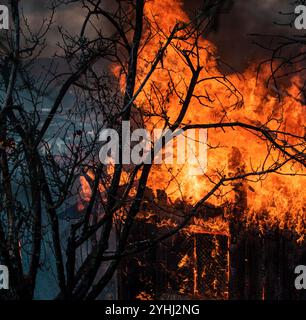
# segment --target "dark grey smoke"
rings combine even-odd
[[[262,41],[262,39],[257,37],[252,36],[249,34],[276,35],[288,35],[298,32],[291,27],[282,25],[281,27],[279,24],[284,24],[293,19],[293,15],[289,16],[280,14],[280,12],[286,13],[294,11],[290,0],[233,0],[233,6],[229,12],[221,15],[217,31],[210,33],[208,38],[216,44],[221,58],[231,65],[235,70],[241,71],[246,68],[251,61],[267,58],[269,53],[254,44],[257,41]],[[185,7],[191,16],[200,4],[201,6],[201,0],[191,1],[193,0],[185,0]]]
[[[250,35],[255,33],[264,35],[273,34],[285,35],[298,32],[287,26],[279,26],[278,24],[287,22],[292,16],[285,16],[278,13],[282,12],[293,12],[292,0],[224,0],[230,2],[234,2],[232,8],[226,13],[221,14],[219,21],[218,28],[208,35],[208,39],[216,44],[220,57],[228,64],[236,70],[243,71],[251,61],[267,58],[269,53],[255,45],[255,41],[260,41],[262,40]],[[59,37],[58,26],[62,26],[64,30],[68,30],[73,34],[76,30],[80,30],[86,14],[86,10],[82,9],[80,3],[76,3],[73,7],[69,6],[64,6],[57,12],[52,30],[49,35],[48,40],[49,47],[47,55],[56,50],[56,44],[60,39]],[[43,18],[47,16],[48,12],[48,8],[52,2],[48,0],[22,0],[20,3],[23,8],[25,15],[30,20],[31,26],[39,27]],[[195,11],[200,7],[203,0],[184,0],[184,6],[186,11],[192,16]],[[109,7],[115,0],[104,0],[104,3]],[[225,71],[230,71],[225,66]],[[7,0],[2,0],[3,4]],[[103,25],[104,30],[107,27]]]

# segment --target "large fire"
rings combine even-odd
[[[299,96],[301,81],[297,76],[292,77],[284,90],[288,93],[280,101],[275,91],[266,85],[266,80],[270,74],[270,69],[263,67],[258,75],[257,69],[258,61],[251,66],[242,74],[232,74],[225,77],[219,70],[218,65],[217,48],[210,42],[200,36],[197,45],[198,55],[189,55],[191,63],[196,67],[198,62],[202,68],[189,108],[183,120],[183,124],[202,124],[238,121],[252,125],[266,126],[270,129],[289,132],[295,135],[304,136],[305,107],[299,99],[291,98]],[[149,187],[155,190],[160,189],[165,190],[172,201],[179,199],[191,204],[195,203],[203,197],[223,175],[229,176],[249,172],[266,170],[270,165],[283,161],[278,151],[268,146],[260,136],[242,128],[210,129],[208,133],[209,148],[208,155],[208,170],[205,176],[190,176],[190,165],[178,166],[155,165],[150,176]],[[277,226],[294,230],[303,238],[305,231],[305,202],[306,194],[303,187],[305,180],[301,166],[287,162],[281,169],[283,174],[271,174],[263,176],[260,180],[255,176],[251,177],[246,184],[247,200],[245,214],[248,222],[258,224],[261,229],[267,226]],[[170,123],[174,122],[179,113],[193,74],[183,53],[194,50],[194,41],[186,39],[182,40],[177,38],[168,46],[161,64],[155,71],[136,100],[136,104],[143,112],[148,129],[163,128],[165,119],[155,115],[165,115]],[[145,10],[146,19],[150,22],[150,33],[146,31],[143,36],[143,45],[139,56],[137,85],[140,86],[149,71],[156,56],[177,23],[187,23],[191,20],[184,11],[180,0],[146,1]],[[209,202],[218,205],[234,202],[235,197],[233,184],[229,183],[216,192]],[[225,230],[222,222],[216,222],[216,226],[211,228],[216,232]],[[82,180],[83,193],[89,194],[88,185]],[[113,71],[119,78],[121,66],[114,66]],[[296,141],[293,135],[287,142],[294,145]],[[120,80],[124,89],[124,77]]]
[[[288,93],[280,102],[274,91],[266,87],[266,80],[271,69],[263,68],[258,76],[257,69],[258,63],[251,66],[242,75],[232,74],[225,78],[218,69],[217,48],[210,42],[201,37],[198,41],[200,64],[203,68],[189,108],[183,122],[192,124],[230,122],[238,121],[255,125],[266,125],[272,130],[286,131],[300,136],[304,136],[305,114],[305,106],[298,100],[290,97],[299,97],[301,80],[296,76],[290,79],[290,84],[286,89]],[[193,176],[189,175],[190,167],[155,168],[151,176],[150,184],[152,188],[166,189],[169,196],[173,199],[180,198],[193,203],[202,198],[213,186],[208,177],[214,181],[223,174],[228,175],[240,172],[251,172],[255,169],[259,171],[272,165],[276,161],[280,161],[278,151],[274,150],[267,152],[267,144],[252,133],[239,128],[211,129],[208,134],[209,138],[208,169],[207,176]],[[282,228],[292,228],[302,235],[305,230],[305,202],[306,194],[303,188],[304,177],[299,175],[291,176],[276,174],[270,174],[260,181],[248,181],[248,221],[261,220],[272,225],[277,224]],[[152,76],[143,93],[138,99],[138,104],[148,112],[166,112],[170,122],[174,122],[178,115],[182,104],[180,98],[184,99],[192,75],[184,57],[179,52],[192,50],[193,41],[174,40],[173,45],[168,47],[163,63],[163,68],[159,68]],[[139,74],[144,78],[152,65],[147,61],[154,61],[154,57],[177,22],[188,22],[189,18],[182,8],[182,2],[177,0],[155,1],[148,1],[145,8],[146,15],[150,21],[153,29],[162,30],[163,34],[157,32],[142,49],[139,65]],[[233,187],[229,183],[210,201],[218,205],[233,200],[233,192],[229,192]],[[282,168],[282,172],[291,174],[302,173],[302,167],[288,163]],[[162,120],[156,117],[150,120],[151,127],[160,127]],[[197,56],[190,56],[192,63],[197,66]],[[160,102],[161,97],[165,97],[165,101]],[[296,143],[292,137],[291,144]]]

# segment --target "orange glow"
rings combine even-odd
[[[81,211],[85,209],[84,204],[84,202],[89,202],[91,197],[92,193],[90,185],[84,176],[80,176],[80,179],[79,177],[81,187],[79,195],[80,195],[80,199],[78,203],[78,210]]]
[[[286,131],[302,137],[305,133],[305,105],[297,99],[291,97],[298,97],[302,82],[298,76],[292,77],[286,87],[287,95],[279,101],[275,91],[267,87],[266,80],[270,74],[268,67],[263,67],[259,75],[257,71],[258,61],[241,74],[231,74],[225,78],[218,67],[217,49],[214,44],[201,37],[198,39],[199,61],[202,69],[189,108],[183,120],[183,124],[206,124],[238,121],[251,125],[267,127],[272,130]],[[173,203],[179,199],[189,204],[194,204],[209,192],[222,175],[228,177],[255,170],[260,171],[267,169],[276,162],[282,162],[284,159],[275,148],[268,151],[268,145],[260,136],[239,127],[234,128],[210,129],[208,133],[208,170],[205,176],[191,176],[193,165],[154,165],[147,185],[155,192],[159,189],[165,190],[169,198]],[[281,168],[281,174],[271,174],[258,181],[253,177],[243,185],[247,200],[243,209],[244,218],[248,224],[256,224],[263,233],[265,228],[277,226],[282,229],[286,228],[296,231],[300,236],[299,242],[304,240],[306,220],[305,215],[306,194],[304,190],[305,177],[300,175],[304,173],[301,165],[288,163]],[[183,40],[176,38],[167,48],[163,60],[152,75],[137,98],[135,105],[142,110],[148,130],[164,128],[164,119],[156,115],[165,115],[169,123],[174,123],[181,109],[192,75],[191,71],[182,52],[194,51],[193,39]],[[140,86],[150,70],[153,61],[177,22],[188,23],[189,18],[182,8],[182,0],[150,0],[145,4],[145,14],[151,25],[152,36],[148,38],[148,31],[144,31],[143,42],[138,61],[138,74],[136,88]],[[183,230],[187,233],[198,233],[229,234],[228,225],[223,216],[206,220],[195,218],[192,225]],[[217,206],[237,203],[234,184],[228,182],[209,199],[210,203]],[[84,202],[90,201],[91,189],[85,178],[81,176],[80,210],[84,209]],[[121,72],[121,66],[114,65],[113,71],[120,81],[123,91],[125,87],[125,79]],[[169,219],[163,219],[158,223],[158,227],[177,227],[177,223]],[[129,173],[123,172],[120,183],[121,187],[128,182]],[[190,55],[190,62],[197,67],[197,55]],[[293,136],[285,139],[293,146],[298,140]],[[112,175],[114,167],[110,165],[107,172]],[[100,194],[105,191],[104,186],[99,186]],[[130,196],[135,195],[135,189],[131,188]],[[282,141],[282,135],[278,134],[278,141]],[[179,31],[178,35],[182,35],[185,31]],[[91,180],[95,177],[89,173]]]
[[[289,94],[280,102],[274,91],[266,87],[266,80],[270,73],[269,69],[263,67],[259,75],[257,73],[258,62],[247,69],[242,75],[232,74],[225,78],[218,69],[217,47],[201,37],[198,41],[200,63],[203,68],[200,75],[201,82],[197,84],[194,94],[202,99],[193,98],[182,123],[201,124],[239,121],[252,125],[268,126],[272,130],[286,131],[299,136],[304,136],[305,114],[305,106],[299,101],[291,97],[298,97],[300,80],[297,76],[290,79],[290,84],[286,89]],[[211,129],[208,134],[209,143],[207,176],[191,176],[191,165],[179,166],[155,165],[150,177],[149,186],[152,190],[165,189],[169,197],[174,201],[179,198],[189,203],[194,203],[201,199],[213,186],[213,182],[218,181],[220,175],[231,176],[246,172],[252,172],[255,167],[260,171],[268,168],[276,161],[284,160],[277,150],[271,149],[267,157],[267,144],[261,137],[241,128],[226,128],[224,129]],[[249,181],[246,187],[247,203],[245,210],[245,217],[248,223],[256,222],[263,231],[266,226],[277,225],[281,228],[289,228],[295,230],[303,239],[305,231],[305,187],[305,177],[270,174],[260,181]],[[157,68],[136,100],[138,106],[148,113],[162,114],[166,112],[169,122],[173,123],[179,114],[192,74],[183,55],[179,52],[193,50],[193,41],[175,39],[167,49],[162,65]],[[163,31],[155,34],[144,46],[139,57],[138,74],[138,86],[147,75],[158,52],[177,22],[188,22],[189,18],[182,8],[182,2],[178,0],[159,1],[153,0],[146,3],[145,10],[146,17],[150,20],[152,29]],[[229,183],[208,200],[215,205],[236,202],[232,184]],[[145,120],[149,129],[164,127],[164,121],[158,116],[150,116]],[[282,167],[281,172],[292,175],[303,172],[300,165],[288,163]],[[227,228],[221,219],[209,227],[215,232],[227,233]],[[199,229],[205,223],[198,220],[193,229]],[[197,57],[191,55],[190,60],[196,68]],[[287,142],[294,144],[297,140],[292,136]],[[114,73],[119,76],[119,67],[114,67]],[[148,39],[146,33],[142,39]],[[119,80],[124,84],[124,79]],[[279,135],[279,141],[283,138]]]

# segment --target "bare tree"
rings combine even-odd
[[[192,21],[180,21],[179,17],[170,30],[164,29],[160,19],[145,7],[150,5],[144,0],[119,1],[110,6],[102,0],[61,0],[51,6],[49,19],[43,20],[42,25],[34,30],[21,8],[23,1],[11,0],[12,29],[5,34],[5,49],[1,48],[1,77],[0,152],[1,174],[0,249],[1,262],[9,267],[11,279],[11,289],[6,298],[17,299],[33,299],[39,271],[43,266],[44,249],[49,246],[52,250],[58,288],[57,299],[93,300],[97,298],[112,278],[123,258],[143,251],[170,237],[188,225],[211,198],[221,193],[235,181],[254,179],[259,181],[268,174],[278,172],[287,164],[305,166],[305,137],[285,129],[280,122],[277,128],[271,125],[275,119],[271,116],[263,123],[234,120],[229,113],[243,107],[243,96],[229,77],[216,72],[210,61],[217,61],[214,50],[205,45],[202,39],[214,26],[227,1],[205,1]],[[185,132],[191,129],[202,128],[210,132],[240,130],[250,133],[266,147],[265,162],[249,171],[230,174],[219,168],[203,175],[208,190],[200,200],[179,213],[181,218],[172,229],[135,243],[128,242],[131,230],[141,211],[150,176],[155,169],[152,164],[124,165],[122,161],[123,137],[120,130],[122,121],[130,121],[135,128],[143,127]],[[55,15],[61,8],[80,5],[85,12],[82,26],[77,32],[58,30],[61,37],[56,54],[49,55],[50,45],[48,35],[52,29]],[[119,164],[105,165],[99,161],[99,134],[103,128],[117,129],[119,133]],[[216,113],[215,121],[189,121],[188,114],[196,103],[206,112],[219,106],[224,112]],[[185,68],[181,74],[169,64],[169,57],[178,61]],[[218,101],[214,90],[226,93],[228,104]],[[169,169],[168,173],[180,191],[180,179]],[[166,81],[158,83],[159,77],[166,77]],[[154,148],[153,144],[150,152],[153,158]],[[170,107],[175,104],[175,114]],[[216,89],[209,84],[216,83]]]

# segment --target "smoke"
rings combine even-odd
[[[270,53],[259,47],[255,42],[259,41],[258,37],[252,36],[252,34],[273,35],[288,35],[298,31],[285,24],[294,16],[280,14],[280,12],[293,12],[292,0],[224,0],[224,2],[233,2],[233,6],[220,15],[218,28],[212,32],[207,36],[217,47],[221,59],[233,69],[242,72],[253,61],[266,59]],[[86,16],[87,11],[82,6],[80,2],[66,6],[61,6],[56,12],[53,24],[47,38],[48,50],[43,55],[50,56],[54,52],[58,50],[57,43],[61,41],[59,27],[73,35],[80,30]],[[44,18],[47,19],[50,14],[51,1],[47,0],[24,0],[20,2],[23,14],[27,17],[30,26],[39,29]],[[191,17],[200,6],[204,0],[182,0],[184,4],[184,9]],[[105,32],[109,27],[105,21],[99,21],[100,26]],[[116,3],[111,0],[107,0],[103,2],[108,9]],[[231,69],[225,66],[223,72],[231,72]]]
[[[72,2],[68,5],[61,5],[55,10],[51,26],[46,38],[47,44],[47,50],[44,51],[42,56],[49,57],[59,50],[58,43],[62,43],[60,28],[63,33],[67,33],[72,36],[78,36],[88,12],[87,9],[83,7],[81,1],[77,1],[74,3]],[[39,4],[37,0],[25,0],[20,2],[21,11],[26,18],[33,32],[37,31],[41,28],[43,21],[47,21],[50,19],[52,12],[51,8],[52,2],[48,0],[39,0]],[[105,20],[101,18],[98,21],[94,16],[91,20],[93,25],[89,24],[85,36],[91,37],[96,33],[97,29],[103,29],[104,32],[111,32],[111,29],[109,25]],[[106,0],[102,3],[110,10],[114,4],[112,0]]]
[[[272,35],[290,35],[297,31],[287,24],[293,19],[294,15],[285,15],[280,13],[289,13],[294,11],[290,0],[233,0],[233,6],[228,12],[221,14],[219,24],[217,30],[209,34],[208,38],[217,46],[220,57],[233,68],[238,71],[242,71],[253,61],[266,59],[270,53],[257,46],[256,42],[263,40],[251,34]],[[184,7],[191,16],[201,4],[202,0],[193,1],[185,0]]]

